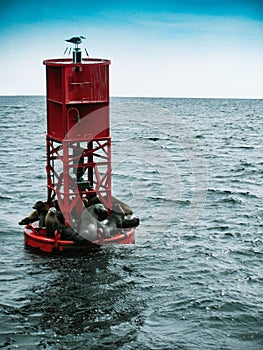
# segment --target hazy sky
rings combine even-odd
[[[42,1],[0,0],[0,43],[1,47],[0,84],[0,95],[45,94],[45,67],[42,63],[44,59],[62,57],[66,46],[65,39],[77,35],[84,35],[87,39],[84,44],[91,56],[111,59],[111,96],[195,97],[224,97],[263,98],[263,0],[208,0],[116,1],[62,0]]]

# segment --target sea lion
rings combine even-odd
[[[123,226],[124,217],[125,215],[124,211],[119,204],[115,204],[113,208],[113,211],[111,215],[105,220],[101,223],[102,231],[103,229],[103,234],[105,238],[114,236],[117,232],[118,233]],[[122,232],[122,233],[126,234],[123,232]]]
[[[33,212],[26,217],[21,220],[18,224],[21,225],[27,225],[34,222],[39,220],[39,227],[41,227],[44,225],[44,221],[46,213],[47,213],[49,208],[47,202],[37,201],[32,208],[35,209]]]
[[[114,206],[116,205],[120,205],[121,209],[124,211],[125,215],[132,215],[133,213],[133,211],[131,207],[127,204],[123,202],[116,198],[117,197],[112,196],[111,199],[112,197],[112,207],[114,211]]]
[[[53,200],[51,204],[51,207],[55,207],[57,211],[56,214],[57,217],[59,221],[62,225],[65,225],[65,220],[63,215],[60,209],[58,202],[58,200]]]
[[[116,204],[120,205],[126,216],[127,215],[132,215],[133,213],[133,211],[131,207],[127,204],[121,201],[115,197],[113,196],[111,196],[112,205],[112,209]],[[85,203],[84,203],[86,207],[96,204],[102,203],[102,202],[98,196],[91,198],[88,204],[87,205],[87,200],[85,200]]]
[[[106,226],[113,228],[122,228],[124,219],[125,213],[120,204],[114,204],[112,213],[109,217],[107,221]]]
[[[104,206],[103,204],[99,203],[98,204],[94,204],[88,207],[87,209],[96,220],[101,221],[105,220],[106,219],[108,215],[108,211]]]
[[[56,215],[57,211],[55,207],[51,207],[48,211],[45,217],[45,223],[47,234],[49,237],[53,237],[54,235],[55,230],[59,229],[59,228],[61,225]]]
[[[113,211],[109,217],[101,222],[99,222],[99,216],[103,213],[105,216],[105,209],[102,204],[94,204],[86,209],[85,209],[81,217],[80,222],[79,232],[81,236],[90,241],[95,241],[98,237],[98,229],[102,229],[102,233],[104,238],[108,238],[113,237],[116,233],[120,232],[126,235],[126,233],[120,229],[124,227],[127,227],[125,221],[125,213],[120,204],[114,204]]]
[[[41,229],[44,225],[45,221],[45,217],[49,209],[48,203],[46,202],[38,201],[34,204],[33,208],[34,210],[35,208],[38,213],[39,221],[39,226]]]
[[[58,231],[61,235],[61,239],[66,240],[71,240],[77,243],[86,243],[87,241],[86,239],[79,234],[76,230],[71,227],[65,225],[61,225],[58,229]]]
[[[43,210],[43,209],[47,209],[48,212],[47,202],[39,201],[37,201],[33,206],[32,208],[35,209],[39,212]]]
[[[96,197],[92,197],[87,203],[87,199],[85,203],[86,207],[87,207],[97,204],[102,204],[102,202],[98,196],[94,196]]]
[[[139,218],[133,215],[127,215],[126,217],[125,215],[122,226],[124,228],[128,228],[137,227],[140,223],[140,222]]]

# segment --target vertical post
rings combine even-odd
[[[92,152],[93,148],[93,143],[94,142],[90,141],[88,143],[88,149],[89,153],[88,158],[88,164],[92,164],[93,162],[93,156]],[[90,185],[93,189],[93,168],[94,167],[90,166],[88,168],[88,180],[90,183]]]
[[[81,63],[81,55],[82,57],[81,50],[78,48],[74,48],[73,51],[73,63]]]
[[[70,197],[69,178],[69,161],[68,156],[69,158],[68,145],[68,141],[64,140],[62,141],[63,157],[63,175],[62,177],[64,194],[63,199],[63,203],[64,209],[63,211],[64,213],[65,220],[69,225],[70,221],[70,215],[69,211],[70,201],[69,195]]]
[[[51,186],[52,184],[50,164],[51,161],[50,156],[50,148],[49,143],[48,136],[46,136],[46,164],[47,182],[47,197],[48,205],[51,206],[51,199],[52,193]]]

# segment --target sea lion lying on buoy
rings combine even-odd
[[[137,227],[140,223],[140,222],[139,218],[133,215],[127,215],[129,216],[125,216],[123,222],[122,227],[124,228],[128,228]]]
[[[125,215],[131,215],[133,214],[133,210],[132,209],[129,205],[125,203],[113,196],[111,197],[112,199],[112,207],[114,211],[114,205],[119,205],[123,211]]]
[[[58,228],[62,225],[61,224],[56,214],[57,214],[57,211],[55,207],[51,207],[48,211],[45,217],[45,225],[47,234],[49,237],[53,237],[54,235],[55,230],[60,229]]]
[[[133,211],[131,207],[127,204],[121,201],[115,197],[113,196],[111,196],[112,206],[113,209],[114,207],[114,206],[118,204],[122,209],[124,211],[125,215],[132,215],[133,213]],[[90,199],[90,200],[88,204],[86,199],[84,205],[87,207],[88,207],[92,205],[102,203],[102,202],[98,196],[97,196]]]
[[[96,220],[101,221],[105,220],[106,219],[108,215],[108,211],[104,206],[103,204],[99,203],[98,204],[94,204],[89,206],[87,209]]]
[[[77,243],[87,243],[88,241],[83,237],[74,229],[71,227],[65,225],[61,225],[58,229],[58,231],[61,235],[61,239],[66,240],[71,240]]]
[[[113,228],[122,228],[124,219],[125,213],[120,204],[114,204],[112,213],[107,220],[106,224],[104,224],[108,227]]]
[[[124,217],[125,215],[124,211],[119,204],[115,204],[113,208],[113,211],[109,217],[101,223],[101,227],[103,232],[103,236],[106,238],[108,237],[112,237],[117,233],[118,233],[123,226]],[[125,234],[125,231],[121,233]]]
[[[39,227],[43,227],[46,214],[47,214],[49,208],[47,202],[37,201],[34,205],[33,207],[34,211],[26,217],[21,220],[18,224],[21,225],[27,225],[34,222],[39,220]]]

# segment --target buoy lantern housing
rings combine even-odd
[[[135,228],[139,223],[139,219],[133,216],[131,207],[112,196],[111,179],[111,143],[110,126],[109,71],[110,61],[105,59],[89,58],[81,59],[81,52],[78,47],[78,43],[74,43],[73,59],[48,59],[43,62],[46,67],[47,99],[46,169],[47,177],[47,209],[54,207],[64,217],[60,226],[58,218],[54,231],[53,237],[46,233],[45,220],[42,217],[42,225],[37,221],[27,223],[24,231],[25,237],[25,245],[45,251],[62,251],[68,248],[86,246],[74,240],[74,233],[94,244],[120,243],[125,244],[134,243]],[[88,211],[92,214],[98,205],[102,205],[107,210],[108,216],[104,221],[96,215],[92,215],[91,221],[96,227],[96,235],[89,236],[88,230],[83,234],[78,230],[85,228],[84,216],[89,217]],[[122,224],[116,226],[113,216],[120,215]],[[71,239],[63,238],[63,228],[66,233],[71,229]],[[88,228],[90,223],[86,222]]]

